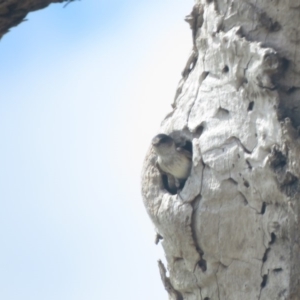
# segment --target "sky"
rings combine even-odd
[[[157,260],[164,259],[162,248],[154,244],[154,229],[143,205],[140,189],[142,163],[153,136],[158,133],[160,123],[166,114],[171,111],[171,105],[181,73],[192,47],[191,32],[187,23],[183,21],[193,6],[193,0],[154,0],[148,1],[126,0],[85,0],[71,3],[64,8],[64,4],[54,4],[43,10],[31,13],[27,17],[27,21],[12,29],[0,41],[1,88],[0,109],[0,300],[139,300],[168,299],[158,273]]]

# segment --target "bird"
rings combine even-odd
[[[190,174],[192,165],[192,154],[188,151],[183,148],[176,146],[175,142],[172,137],[166,134],[157,134],[152,140],[152,146],[154,151],[157,155],[157,166],[161,173],[167,175],[168,183],[168,187],[171,192],[177,191],[183,187],[186,180]]]

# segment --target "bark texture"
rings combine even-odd
[[[142,175],[142,194],[147,211],[156,228],[158,236],[165,251],[169,276],[165,275],[163,266],[159,263],[163,281],[171,299],[204,300],[269,300],[300,300],[300,233],[299,229],[300,205],[299,181],[300,171],[300,144],[298,128],[300,121],[299,101],[300,97],[300,0],[218,0],[212,1],[197,0],[192,12],[186,19],[191,26],[193,38],[193,48],[177,90],[172,111],[162,122],[159,132],[170,134],[179,145],[192,146],[193,154],[193,168],[182,191],[172,196],[166,189],[160,173],[155,164],[156,158],[151,147],[146,157]]]
[[[0,0],[0,38],[6,33],[8,32],[11,27],[16,26],[21,23],[29,12],[33,11],[47,7],[50,3],[60,3],[68,0],[21,0],[23,1],[17,0]]]

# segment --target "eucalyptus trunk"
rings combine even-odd
[[[193,152],[193,167],[183,189],[174,194],[168,191],[164,178],[157,167],[155,151],[150,147],[145,159],[142,177],[142,192],[146,209],[157,231],[157,242],[161,241],[166,256],[168,275],[164,264],[159,260],[161,277],[170,299],[199,300],[255,300],[300,299],[300,191],[299,187],[300,165],[299,119],[300,83],[300,0],[231,0],[197,0],[191,14],[186,18],[192,29],[193,44],[191,54],[183,71],[171,111],[162,122],[158,132],[169,134],[177,144]]]

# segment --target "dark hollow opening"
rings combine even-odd
[[[246,161],[246,162],[248,166],[249,169],[252,170],[252,166],[250,162],[247,160]]]
[[[276,240],[276,235],[273,233],[271,233],[271,241],[269,242],[270,246],[272,243],[273,245]]]
[[[275,268],[277,269],[273,269],[273,272],[277,273],[282,271],[284,269],[280,268]]]
[[[248,111],[252,111],[254,106],[254,101],[251,101],[248,106],[248,110],[247,108]]]
[[[264,214],[266,210],[266,204],[267,203],[263,202],[261,210],[261,214]]]
[[[188,151],[192,154],[192,142],[188,141],[186,141],[184,145],[181,147]]]
[[[279,24],[277,21],[273,23],[270,28],[270,31],[279,31],[281,28],[280,22]]]
[[[250,185],[248,181],[244,179],[244,186],[247,188],[249,188]]]
[[[222,71],[223,73],[227,73],[229,71],[229,67],[226,65],[225,65]]]
[[[270,248],[267,248],[262,259],[262,262],[266,262],[268,255],[268,254],[270,250]]]
[[[200,137],[203,132],[204,128],[201,124],[200,126],[197,127],[195,131],[196,134]]]
[[[277,150],[273,150],[275,151],[271,154],[273,155],[273,159],[271,160],[271,164],[270,164],[273,169],[276,170],[283,168],[284,168],[287,162],[287,160],[283,153]]]
[[[295,92],[298,88],[294,86],[290,87],[287,91],[287,94],[291,94]]]
[[[203,257],[198,263],[199,266],[204,273],[207,269],[207,264],[205,259],[204,261]]]
[[[289,67],[290,63],[290,62],[289,60],[285,58],[281,58],[281,64],[282,72],[286,71]]]
[[[267,283],[268,275],[266,274],[267,275],[263,275],[263,279],[261,284],[261,288],[264,288],[265,287]]]

